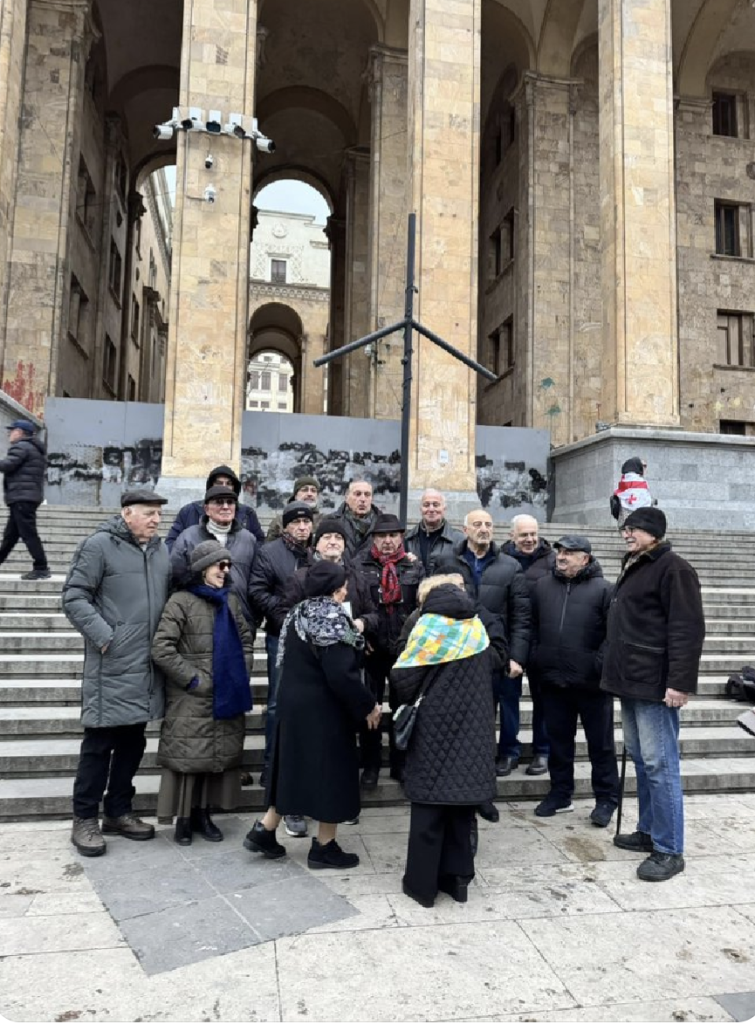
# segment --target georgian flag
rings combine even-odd
[[[614,493],[618,496],[623,508],[629,512],[641,507],[652,506],[652,501],[646,481],[640,474],[630,472],[622,475],[617,489]]]

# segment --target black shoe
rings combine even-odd
[[[315,838],[313,839],[307,862],[309,868],[315,870],[330,868],[335,869],[348,869],[358,866],[359,858],[357,854],[345,853],[334,839],[323,845]]]
[[[206,808],[192,808],[190,820],[192,831],[197,832],[206,840],[212,842],[219,842],[223,840],[223,835],[221,831],[212,821],[210,817],[209,812]]]
[[[406,882],[402,878],[402,890],[405,895],[416,902],[423,907],[428,909],[434,907],[434,897],[425,897],[413,891],[407,886]]]
[[[653,853],[653,846],[651,836],[645,832],[636,831],[630,834],[619,834],[614,836],[613,841],[614,845],[620,848],[636,852],[642,852]]]
[[[396,780],[403,788],[404,782],[404,772],[403,768],[392,768],[389,773],[389,778]]]
[[[254,784],[254,779],[252,774],[248,772],[245,772],[240,775],[240,786],[250,786]]]
[[[486,820],[493,823],[497,823],[500,817],[499,812],[492,800],[489,800],[477,806],[476,811],[478,814]]]
[[[266,829],[258,819],[243,841],[243,846],[250,851],[263,854],[267,859],[277,859],[285,856],[286,850],[284,846],[277,842],[275,831]]]
[[[517,757],[512,757],[508,756],[496,761],[496,773],[497,777],[505,777],[511,774],[518,766],[519,761]]]
[[[534,811],[535,815],[539,817],[549,817],[561,813],[571,812],[574,808],[570,797],[563,797],[556,794],[549,793],[537,806]]]
[[[193,836],[192,835],[191,818],[179,817],[176,821],[174,837],[176,844],[184,846],[191,845]]]
[[[267,768],[264,766],[259,778],[259,785],[264,789],[266,785],[267,777]]]
[[[544,755],[539,754],[534,757],[532,761],[525,771],[525,775],[534,776],[541,775],[547,773],[548,769],[548,758]]]
[[[51,578],[52,572],[48,569],[35,569],[21,576],[21,580],[39,580]]]
[[[637,867],[637,876],[642,880],[654,882],[664,881],[683,871],[685,867],[684,857],[680,854],[667,854],[655,851]]]
[[[375,789],[378,784],[378,771],[371,769],[364,769],[361,778],[361,784],[364,789]]]
[[[448,894],[455,902],[462,903],[466,903],[468,899],[468,880],[460,876],[449,875],[447,876],[440,876],[438,880],[438,890]]]
[[[616,809],[612,803],[605,801],[598,801],[590,814],[590,821],[597,827],[604,828],[608,826]]]

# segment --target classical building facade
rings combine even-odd
[[[40,412],[47,394],[102,395],[160,397],[145,381],[145,355],[131,337],[130,294],[109,305],[111,240],[132,261],[136,190],[159,167],[177,164],[169,301],[153,286],[139,305],[161,345],[166,323],[164,465],[166,481],[204,477],[207,449],[238,463],[249,358],[261,336],[281,338],[275,348],[295,366],[300,411],[323,411],[323,376],[311,359],[403,316],[407,216],[417,213],[416,315],[423,323],[498,375],[489,383],[426,341],[415,341],[409,475],[414,488],[434,484],[470,495],[474,490],[474,423],[548,427],[555,447],[581,442],[603,427],[748,435],[755,420],[753,203],[755,199],[755,9],[750,0],[191,0],[4,0],[0,15],[0,257],[2,386]],[[281,177],[299,179],[319,189],[329,204],[330,297],[324,304],[309,284],[295,285],[311,303],[314,328],[249,267],[254,194]],[[328,413],[393,418],[400,414],[401,340],[393,336],[330,366]],[[118,342],[119,380],[101,382],[108,340]],[[272,154],[251,142],[252,118],[277,147]],[[82,306],[96,310],[84,345],[77,334]],[[111,215],[88,220],[89,195]],[[180,123],[217,126],[221,131],[184,130]],[[155,140],[154,123],[175,121],[174,125]]]

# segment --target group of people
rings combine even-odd
[[[389,774],[403,786],[412,809],[403,891],[422,905],[431,906],[439,891],[466,901],[477,845],[476,813],[496,821],[496,777],[510,776],[520,765],[520,700],[525,672],[533,702],[533,743],[526,773],[550,776],[550,790],[534,809],[539,818],[572,811],[576,728],[581,720],[587,742],[595,804],[589,817],[595,826],[608,827],[619,799],[613,716],[614,695],[621,698],[624,742],[636,766],[639,814],[636,831],[614,837],[617,846],[647,852],[638,877],[658,882],[684,869],[682,796],[678,750],[679,709],[695,691],[704,629],[699,583],[693,568],[670,549],[663,512],[642,506],[623,520],[626,555],[615,587],[606,580],[587,537],[569,534],[549,545],[532,516],[515,515],[507,543],[495,544],[492,517],[483,509],[471,511],[458,531],[447,521],[444,495],[430,488],[421,497],[419,522],[411,529],[374,505],[370,481],[353,480],[339,509],[321,513],[317,479],[297,478],[290,499],[264,536],[254,511],[239,502],[240,480],[229,466],[211,471],[203,499],[181,508],[164,544],[156,536],[165,500],[150,490],[124,493],[121,512],[78,546],[63,589],[63,608],[86,642],[82,716],[84,736],[74,789],[72,843],[87,857],[104,854],[106,833],[150,840],[155,830],[133,813],[134,778],[144,751],[146,722],[163,717],[157,760],[162,769],[157,820],[174,821],[176,843],[224,838],[210,811],[235,808],[239,799],[255,631],[264,626],[268,681],[263,784],[267,809],[245,837],[246,849],[274,859],[286,853],[276,834],[281,822],[290,837],[307,836],[309,816],[319,823],[307,857],[310,868],[347,869],[359,862],[337,842],[337,825],[358,821],[361,791],[378,787],[387,731]],[[391,712],[415,703],[415,724],[405,750],[395,743],[392,716],[381,714],[386,696]]]

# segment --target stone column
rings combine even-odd
[[[477,315],[480,106],[480,29],[482,0],[410,0],[408,161],[414,209],[417,214],[417,319],[466,354],[477,357]],[[461,507],[475,503],[475,452],[476,380],[471,370],[426,340],[415,339],[413,394],[408,476],[412,492],[430,486],[462,494]]]
[[[231,136],[180,131],[177,142],[177,188],[174,226],[168,352],[167,357],[164,443],[161,486],[170,494],[180,478],[195,489],[206,477],[208,463],[226,463],[240,469],[242,414],[244,409],[247,362],[249,248],[251,219],[252,141]],[[216,0],[185,5],[179,104],[184,117],[189,107],[221,111],[224,123],[231,112],[252,116],[255,72],[255,45],[257,22],[257,0]],[[215,202],[206,202],[204,197],[208,184],[216,188]],[[204,158],[211,151],[215,165],[207,171]]]
[[[28,27],[15,206],[7,290],[6,329],[2,371],[2,388],[36,415],[43,415],[45,396],[57,394],[57,370],[60,341],[67,327],[70,284],[67,259],[69,231],[75,208],[85,65],[96,30],[91,22],[89,0],[29,0]]]
[[[375,45],[370,54],[369,78],[372,113],[372,135],[370,173],[370,332],[400,319],[404,314],[405,282],[406,226],[410,205],[408,200],[406,177],[407,129],[407,89],[408,57],[405,51]],[[378,361],[372,360],[371,415],[377,418],[397,419],[400,415],[403,339],[398,335],[379,342],[377,346]]]
[[[619,424],[670,426],[679,424],[673,123],[671,0],[599,0],[601,225],[603,260],[604,357],[602,419]]]
[[[369,153],[365,150],[354,148],[347,151],[345,171],[347,188],[344,344],[370,333],[369,306]],[[369,401],[369,389],[370,377],[369,360],[362,349],[343,358],[345,415],[356,417],[370,416]]]

